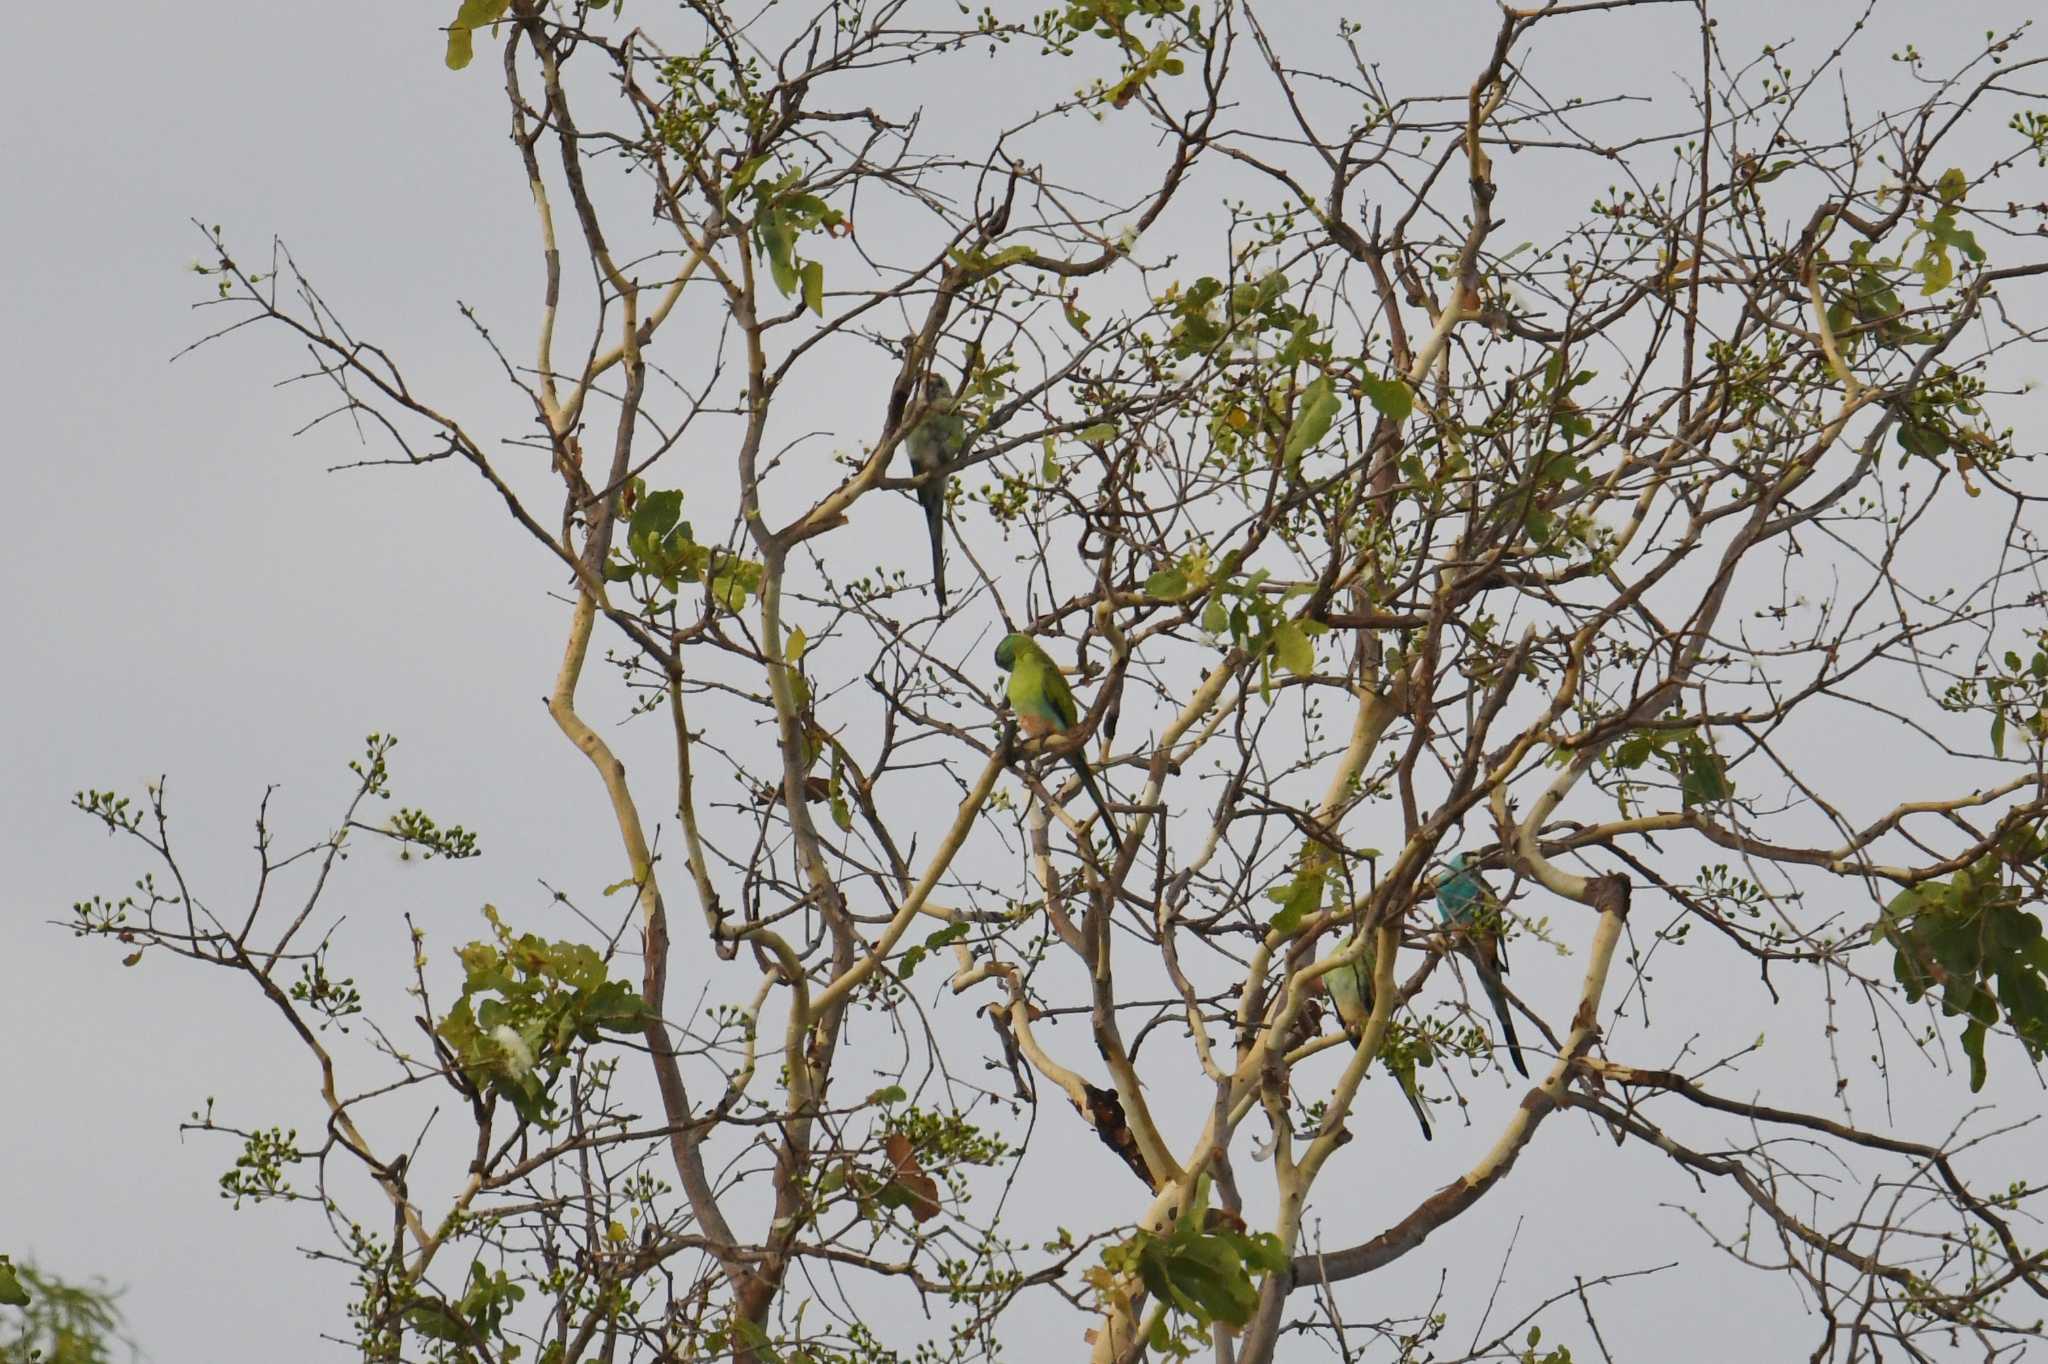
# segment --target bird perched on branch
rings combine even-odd
[[[1012,632],[997,645],[994,656],[997,665],[1009,673],[1007,697],[1025,734],[1036,739],[1063,738],[1076,733],[1080,715],[1073,693],[1053,659],[1027,635]],[[1100,812],[1104,829],[1115,850],[1121,855],[1122,845],[1108,807],[1089,766],[1082,745],[1077,744],[1065,755]]]
[[[1324,983],[1355,1049],[1362,1045],[1364,1031],[1373,1010],[1375,998],[1373,984],[1375,958],[1371,936],[1363,937],[1363,949],[1356,962],[1335,968],[1324,975]],[[1432,1129],[1417,1086],[1414,1057],[1410,1056],[1395,1057],[1382,1052],[1382,1060],[1400,1085],[1419,1124],[1425,1140],[1433,1139]],[[1347,941],[1345,951],[1353,945]]]
[[[967,431],[950,386],[940,374],[926,375],[920,415],[904,440],[913,472],[921,478],[916,491],[925,513],[929,532],[933,574],[932,587],[941,613],[946,605],[943,568],[943,540],[948,469],[964,455]]]
[[[1459,852],[1446,860],[1449,875],[1437,885],[1436,901],[1441,921],[1461,934],[1465,953],[1472,962],[1497,1019],[1514,1066],[1525,1079],[1529,1075],[1518,1041],[1501,978],[1508,970],[1501,939],[1501,912],[1499,904],[1477,870],[1470,867],[1467,855]]]

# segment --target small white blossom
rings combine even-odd
[[[501,1024],[492,1029],[491,1037],[505,1053],[508,1067],[514,1079],[522,1078],[534,1068],[535,1060],[531,1049],[520,1034],[509,1026]]]

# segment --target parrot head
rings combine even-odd
[[[994,652],[994,660],[999,667],[1005,671],[1011,671],[1014,667],[1020,642],[1025,642],[1023,636],[1013,633],[1004,637],[998,644]]]

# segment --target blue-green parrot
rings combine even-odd
[[[1071,736],[1079,721],[1079,710],[1071,689],[1053,659],[1027,635],[1012,632],[996,645],[995,663],[1010,674],[1006,694],[1024,733],[1039,739]],[[1123,847],[1106,803],[1096,783],[1081,746],[1077,744],[1066,757],[1101,814],[1104,830],[1119,855]]]
[[[1529,1075],[1518,1041],[1500,976],[1508,970],[1502,943],[1498,904],[1478,871],[1470,868],[1468,855],[1459,852],[1446,860],[1449,875],[1439,883],[1435,898],[1442,922],[1463,934],[1467,955],[1472,962],[1498,1021],[1516,1071],[1526,1079]]]
[[[922,479],[916,491],[928,523],[933,569],[933,589],[939,609],[944,612],[946,601],[943,572],[943,541],[948,468],[964,455],[967,433],[964,419],[959,414],[948,382],[939,374],[928,374],[925,383],[922,414],[905,439],[912,471]]]
[[[1355,1048],[1362,1044],[1364,1030],[1372,1011],[1374,1002],[1373,981],[1374,957],[1371,940],[1366,938],[1364,951],[1356,963],[1335,968],[1322,976],[1326,989]],[[1419,1124],[1425,1140],[1433,1139],[1432,1129],[1417,1087],[1413,1058],[1404,1058],[1398,1062],[1390,1057],[1383,1057],[1384,1063],[1400,1085]]]

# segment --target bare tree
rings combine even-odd
[[[350,1340],[366,1358],[815,1361],[993,1357],[1020,1313],[1070,1315],[1073,1357],[1296,1358],[1301,1334],[1339,1358],[1544,1358],[1529,1318],[1459,1354],[1440,1329],[1487,1281],[1373,1321],[1348,1289],[1482,1206],[1535,1138],[1655,1152],[1696,1182],[1699,1226],[1741,1264],[1796,1284],[1827,1360],[2015,1355],[2039,1335],[2048,1266],[2027,1244],[2038,1184],[1973,1185],[1980,1145],[2011,1169],[2029,1142],[1963,1096],[2048,1050],[2048,947],[2041,935],[2048,701],[2038,470],[2012,429],[2048,264],[2043,57],[1999,34],[1950,74],[1908,49],[1883,62],[1867,15],[1823,54],[1734,51],[1702,3],[1554,2],[1448,28],[1459,84],[1434,90],[1340,6],[1077,0],[1023,21],[923,0],[678,8],[465,0],[448,36],[451,81],[501,71],[513,172],[533,190],[534,313],[513,323],[470,314],[515,404],[458,413],[409,381],[399,350],[354,333],[280,245],[257,262],[212,228],[214,307],[298,344],[377,464],[466,463],[570,586],[551,713],[616,820],[631,916],[556,942],[499,916],[459,960],[422,951],[410,987],[335,978],[318,907],[348,847],[381,836],[425,857],[473,855],[476,838],[413,809],[379,821],[391,740],[373,735],[335,832],[288,856],[261,827],[262,875],[240,909],[185,883],[156,788],[78,800],[157,862],[138,894],[79,906],[77,928],[245,977],[306,1046],[326,1120],[317,1134],[198,1118],[244,1143],[229,1193],[314,1203],[356,1285]],[[1788,995],[1826,1017],[1833,1088],[1768,1103],[1730,1085],[1763,1009]],[[1089,1223],[1039,1245],[1004,1234],[1039,1142],[1118,1189]],[[1572,54],[1620,22],[1651,25],[1691,72],[1615,93]],[[1939,1121],[1859,1118],[1849,1085],[1932,1072],[1957,1101]],[[1423,1138],[1458,1116],[1493,1135],[1478,1163],[1430,1191]],[[1336,1158],[1413,1201],[1390,1225],[1365,1224],[1328,1176]],[[640,723],[592,713],[583,676],[599,639]],[[1600,1332],[1586,1277],[1538,1309]],[[1574,984],[1509,971],[1536,952],[1569,956]],[[895,539],[920,497],[940,535]]]

